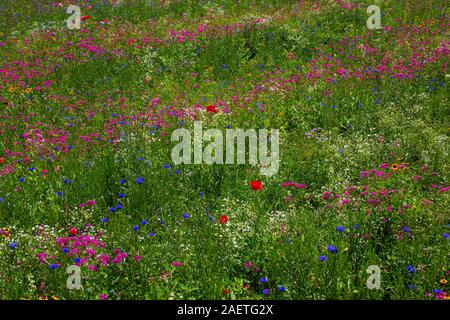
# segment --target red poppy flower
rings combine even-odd
[[[263,186],[263,184],[258,180],[254,180],[250,182],[250,185],[251,189],[257,191],[262,190]]]
[[[69,233],[73,235],[75,235],[77,233],[77,229],[75,228],[69,228]]]
[[[214,105],[210,105],[206,107],[207,112],[216,113],[218,112],[218,110],[216,106]]]
[[[87,15],[83,16],[80,18],[83,22],[84,21],[91,18],[91,16]]]
[[[228,295],[232,292],[228,289],[223,289],[223,293],[226,295]]]
[[[7,69],[0,69],[0,72],[3,73],[7,73]]]
[[[0,158],[0,163],[1,165],[4,161],[4,159],[2,158]]]
[[[226,224],[224,223],[228,222],[229,219],[227,215],[221,215],[219,219],[219,220],[221,224]]]

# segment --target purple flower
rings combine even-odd
[[[327,260],[327,256],[320,256],[319,259],[321,262],[325,262]]]
[[[338,226],[337,228],[336,226],[336,231],[337,231],[341,233],[345,231],[345,228],[342,226]]]
[[[270,290],[266,288],[267,289],[263,289],[262,292],[264,295],[269,295],[270,294]]]
[[[449,233],[445,233],[441,235],[446,239],[450,237],[450,234]]]
[[[183,263],[179,261],[174,261],[170,264],[174,267],[179,267],[183,266]]]

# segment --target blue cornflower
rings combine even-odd
[[[122,203],[121,205],[120,203],[116,205],[116,209],[118,209],[118,210],[122,208]]]
[[[127,181],[123,179],[119,180],[120,185],[121,184],[123,184]]]
[[[146,225],[148,223],[147,220],[142,220],[141,223],[142,225]]]
[[[319,259],[321,262],[325,262],[327,260],[327,256],[320,256]]]
[[[125,196],[125,194],[121,193],[119,194],[118,195],[119,198],[124,198]]]
[[[189,214],[185,213],[184,212],[183,217],[184,219],[188,219],[190,217]]]
[[[79,263],[81,259],[77,257],[78,258],[74,258],[73,260],[75,263]]]
[[[112,213],[116,212],[116,208],[112,207],[113,208],[109,208],[109,211]]]
[[[62,181],[66,184],[71,184],[72,182],[72,180],[70,179],[65,179]]]
[[[266,288],[267,289],[263,289],[262,292],[264,295],[269,295],[270,294],[270,290]]]
[[[10,249],[12,250],[16,248],[17,247],[17,243],[15,242],[11,242],[9,245]]]
[[[141,161],[144,159],[141,157],[140,157],[136,160]]]
[[[417,288],[414,284],[410,284],[409,287],[410,290],[416,290]]]
[[[262,277],[260,280],[261,283],[266,283],[268,281],[266,277]]]
[[[358,225],[360,224],[355,224],[354,227],[355,230],[358,230],[360,226]]]
[[[63,193],[59,191],[60,192],[56,192],[56,193],[60,198],[63,194]]]
[[[35,170],[35,167],[30,167],[28,170],[32,172]]]
[[[0,203],[3,203],[4,202],[4,198],[0,197]]]
[[[283,286],[278,286],[278,291],[282,292],[286,291],[286,288]]]
[[[52,270],[60,267],[60,265],[58,264],[50,264],[49,268],[50,266],[50,270],[51,268]]]
[[[152,232],[151,232],[147,235],[151,237],[157,236],[156,235],[156,233]]]
[[[200,192],[200,197],[203,198],[205,197],[205,193],[204,192]]]
[[[24,182],[25,180],[25,178],[21,177],[23,178],[19,178],[20,183],[21,182]]]
[[[61,250],[65,253],[66,253],[70,251],[68,247],[67,249],[66,247]]]
[[[102,223],[106,223],[108,221],[107,217],[103,217],[101,220]]]
[[[404,225],[403,230],[405,233],[409,233],[411,231],[409,227],[405,226]]]
[[[170,168],[170,164],[165,164],[162,166],[166,169],[169,169]]]
[[[410,275],[411,275],[417,271],[412,265],[408,265],[407,268],[406,268]]]
[[[136,183],[138,184],[142,184],[144,180],[144,177],[140,177],[136,179]]]
[[[439,289],[435,289],[434,288],[433,293],[437,294],[441,294],[443,291]]]
[[[340,232],[341,233],[346,230],[345,229],[343,226],[338,226],[337,228],[336,226],[336,231]]]
[[[441,235],[446,239],[450,237],[450,234],[449,233],[445,233]]]
[[[334,253],[338,253],[338,249],[336,247],[332,245],[328,245],[327,248],[328,251]]]
[[[69,150],[73,149],[73,147],[74,146],[70,145],[68,147]]]
[[[133,225],[133,230],[136,231],[140,230],[139,229],[139,226],[135,225],[134,227]]]
[[[175,174],[181,174],[181,171],[177,169],[175,172]]]

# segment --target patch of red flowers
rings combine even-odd
[[[252,190],[258,191],[263,189],[263,183],[258,180],[254,180],[250,182],[250,186]]]
[[[232,292],[228,289],[223,289],[223,290],[224,295],[228,295]]]
[[[76,235],[77,231],[77,229],[75,228],[69,228],[69,233],[73,235]]]
[[[80,18],[83,22],[84,21],[91,18],[91,16],[87,15],[83,16]]]
[[[223,224],[224,224],[229,221],[229,219],[227,215],[221,215],[219,219],[220,223]]]
[[[206,107],[207,112],[213,113],[217,113],[218,111],[217,107],[214,105],[210,105]]]

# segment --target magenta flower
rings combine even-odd
[[[170,264],[174,267],[180,267],[184,265],[182,262],[178,261],[174,261]]]
[[[343,75],[346,73],[346,70],[342,68],[338,68],[336,72],[338,73],[336,74]]]
[[[107,300],[108,299],[108,295],[106,294],[99,294],[99,300]]]
[[[302,183],[300,184],[295,182],[289,181],[287,181],[279,185],[283,188],[289,187],[292,186],[299,189],[305,188],[306,185]]]

